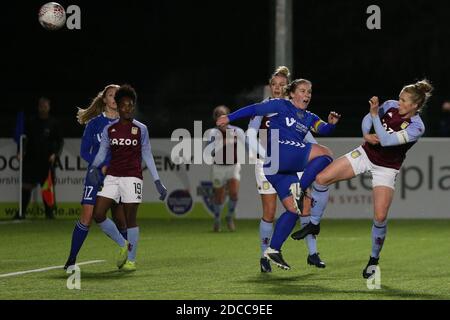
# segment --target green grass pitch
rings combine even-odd
[[[115,266],[116,245],[93,225],[77,261],[102,260],[106,262],[81,266],[81,290],[68,290],[66,284],[68,275],[62,270],[56,270],[5,277],[1,274],[63,265],[67,256],[75,218],[50,220],[34,219],[20,223],[0,222],[0,299],[221,299],[424,299],[450,299],[450,220],[390,220],[388,228],[388,236],[380,259],[381,275],[381,290],[369,290],[361,274],[370,253],[371,220],[324,220],[318,242],[319,252],[328,265],[325,269],[317,269],[306,264],[307,251],[303,241],[288,240],[283,249],[285,259],[293,268],[288,272],[275,267],[271,274],[261,274],[259,270],[258,220],[237,220],[237,232],[212,233],[212,219],[202,218],[179,218],[166,216],[165,218],[141,218],[140,223],[141,236],[138,249],[137,272],[128,274],[118,271]]]

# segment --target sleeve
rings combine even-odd
[[[316,114],[312,114],[314,118],[313,123],[313,124],[310,128],[311,131],[318,134],[326,136],[332,134],[336,126],[336,125],[331,124],[327,123],[319,118]]]
[[[249,122],[248,129],[253,129],[257,131],[258,131],[261,125],[261,124],[263,117],[264,116],[253,116]]]
[[[363,135],[370,133],[370,131],[372,127],[372,118],[369,112],[363,119],[361,125],[361,127]]]
[[[424,133],[424,127],[423,123],[414,121],[404,130],[391,132],[391,133],[387,132],[383,126],[379,117],[375,115],[372,119],[375,131],[380,141],[380,143],[383,147],[388,146],[393,146],[405,144],[411,142],[417,141]]]
[[[308,143],[315,144],[317,144],[317,141],[309,131],[308,132],[305,136],[304,141]]]
[[[149,140],[149,136],[147,128],[145,126],[141,126],[141,150],[142,158],[146,164],[147,168],[149,169],[154,181],[156,181],[160,179],[154,160],[151,149],[151,145]]]
[[[253,153],[252,156],[255,156],[259,153],[263,158],[265,155],[265,150],[263,146],[261,144],[258,139],[258,135],[259,129],[260,128],[263,117],[264,116],[254,116],[250,121],[248,127],[247,133],[248,141],[247,145],[250,151]]]
[[[228,115],[230,122],[243,118],[258,115],[262,116],[271,113],[276,113],[280,111],[282,107],[282,104],[280,104],[279,99],[272,99],[261,103],[257,103],[241,108],[234,112]]]
[[[90,121],[86,126],[81,140],[80,155],[87,163],[91,164],[94,160],[94,156],[91,152],[92,147],[94,142],[93,127],[92,121]]]
[[[99,150],[96,155],[95,158],[92,163],[92,166],[99,168],[101,164],[105,161],[106,158],[110,156],[110,147],[109,140],[108,129],[110,126],[109,125],[104,128],[102,135],[102,139],[101,141]]]

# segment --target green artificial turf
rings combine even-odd
[[[140,218],[140,238],[137,255],[137,271],[133,273],[121,273],[115,266],[117,246],[94,224],[78,257],[78,262],[93,260],[106,260],[105,262],[81,266],[81,290],[69,290],[66,285],[68,275],[62,269],[1,278],[2,274],[54,266],[63,265],[67,257],[75,219],[71,218],[51,220],[31,219],[16,224],[4,219],[0,223],[0,299],[221,299],[412,299],[450,299],[450,220],[389,220],[388,233],[380,261],[381,275],[381,290],[369,290],[361,274],[370,254],[371,242],[370,234],[371,220],[324,220],[318,242],[319,253],[327,265],[326,269],[317,269],[306,264],[307,251],[304,242],[288,239],[283,248],[284,259],[293,267],[289,272],[274,267],[272,274],[261,274],[259,267],[259,250],[258,220],[238,220],[236,232],[224,230],[219,233],[212,233],[212,218],[185,218]]]

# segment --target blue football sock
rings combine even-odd
[[[215,202],[213,207],[214,211],[214,216],[216,221],[220,221],[220,218],[221,212],[223,208],[223,204],[215,204]]]
[[[374,220],[373,222],[372,231],[372,249],[371,256],[375,258],[379,258],[380,253],[382,249],[385,239],[387,231],[387,220],[386,220],[382,222],[378,222]]]
[[[318,174],[330,164],[333,160],[330,156],[326,155],[322,156],[320,156],[315,158],[308,163],[305,168],[302,176],[300,180],[300,185],[302,189],[302,190],[306,190],[314,181],[317,175]]]
[[[73,231],[72,238],[70,254],[69,259],[76,259],[77,256],[88,234],[89,228],[90,227],[86,226],[79,221],[78,221]]]
[[[261,250],[261,257],[264,257],[264,252],[269,246],[272,235],[273,229],[273,223],[271,222],[272,223],[267,222],[262,219],[261,218],[259,227]]]
[[[123,236],[122,236],[117,228],[117,227],[111,219],[107,218],[106,218],[104,222],[98,223],[98,225],[107,236],[108,236],[120,246],[123,247],[125,244],[125,240]]]
[[[317,253],[317,241],[315,235],[310,234],[305,237],[305,241],[307,245],[308,250],[310,255]],[[300,220],[302,228],[306,226],[310,221],[310,217],[300,217]]]
[[[129,239],[127,237],[127,229],[122,229],[120,230],[119,231],[121,235],[122,235],[125,240]]]
[[[136,259],[136,253],[139,236],[139,227],[136,227],[132,228],[127,228],[129,240],[128,238],[129,243],[128,260],[134,262]]]
[[[272,237],[270,245],[271,249],[280,250],[283,244],[294,228],[299,216],[295,213],[290,212],[286,211],[279,217],[276,223],[274,231]]]
[[[237,202],[237,200],[233,200],[229,199],[228,204],[228,208],[227,217],[230,217],[234,215],[235,210]]]
[[[311,194],[312,200],[314,202],[311,208],[311,214],[310,219],[311,223],[316,225],[320,223],[323,214],[325,209],[328,202],[329,194],[328,186],[320,185],[316,183],[313,183]]]

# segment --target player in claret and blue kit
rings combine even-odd
[[[317,176],[313,186],[311,195],[315,204],[315,210],[311,211],[311,223],[300,230],[292,234],[292,238],[296,240],[302,239],[309,234],[317,234],[320,230],[320,221],[328,201],[328,186],[336,182],[349,179],[366,172],[371,172],[372,178],[374,213],[372,232],[372,248],[368,263],[362,272],[363,278],[368,278],[375,272],[381,250],[385,241],[387,229],[387,216],[394,194],[396,178],[408,151],[426,131],[419,114],[434,89],[426,79],[404,87],[401,91],[398,100],[390,100],[383,103],[380,109],[378,97],[371,97],[370,102],[370,111],[362,121],[362,130],[366,143],[336,160]],[[373,126],[375,133],[369,134]]]
[[[81,142],[80,155],[90,166],[93,161],[99,149],[101,140],[101,135],[105,127],[118,118],[117,105],[114,99],[115,93],[119,87],[118,85],[110,84],[94,98],[88,108],[84,109],[79,108],[77,115],[78,122],[81,124],[87,124],[85,128]],[[88,234],[89,228],[92,221],[94,207],[98,186],[89,185],[86,180],[85,182],[81,204],[82,206],[82,212],[79,220],[73,230],[70,253],[64,268],[65,270],[70,266],[75,264],[77,256]],[[114,204],[111,209],[114,220],[123,236],[126,238],[126,223],[123,208],[120,204]],[[100,165],[102,171],[106,171],[109,159]]]
[[[304,143],[305,136],[310,130],[321,135],[328,135],[332,133],[340,117],[336,112],[331,112],[328,117],[328,123],[324,122],[316,115],[306,110],[312,97],[312,85],[310,81],[303,79],[296,79],[287,86],[287,93],[290,99],[273,99],[245,107],[225,116],[220,117],[216,123],[219,127],[226,125],[230,122],[242,118],[276,113],[271,116],[268,134],[268,143],[264,168],[264,172],[268,181],[272,184],[286,210],[277,221],[269,247],[265,251],[264,256],[283,269],[287,270],[291,268],[284,260],[281,253],[281,247],[295,226],[302,211],[299,200],[303,190],[307,190],[319,172],[332,162],[331,151],[326,147],[318,144]],[[279,151],[278,155],[272,153],[273,144]],[[296,173],[304,171],[300,180]]]
[[[97,198],[94,209],[94,219],[104,233],[119,244],[120,249],[116,267],[125,271],[136,271],[136,253],[139,234],[139,228],[136,222],[138,206],[142,202],[143,190],[142,159],[144,160],[153,178],[156,188],[160,195],[159,199],[164,200],[167,194],[167,190],[160,180],[152,154],[148,131],[146,126],[133,118],[134,107],[137,99],[135,90],[130,85],[123,85],[117,91],[114,98],[117,104],[120,118],[104,128],[99,151],[88,171],[88,179],[92,185],[100,185],[102,178],[101,165],[110,154],[111,158],[101,190],[97,194]],[[114,202],[118,203],[122,203],[126,218],[128,241],[123,237],[116,226],[106,215],[107,210]]]

